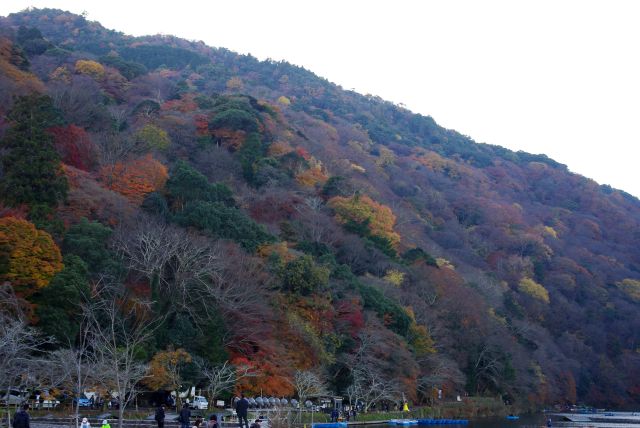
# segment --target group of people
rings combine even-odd
[[[191,411],[187,403],[185,404],[179,412],[178,419],[181,428],[220,428],[218,418],[216,414],[212,414],[206,424],[201,416],[197,415],[192,426],[191,421]],[[239,422],[240,428],[261,428],[259,419],[256,419],[249,427],[248,418],[248,414],[249,402],[242,393],[240,398],[236,403],[236,412]],[[157,409],[155,415],[155,419],[159,428],[164,428],[165,416],[165,405],[160,405]]]
[[[355,408],[348,410],[346,410],[341,413],[338,409],[334,408],[331,412],[330,416],[331,418],[331,422],[337,422],[341,417],[343,421],[345,419],[348,423],[351,420],[356,420],[357,415],[357,411]]]
[[[215,414],[211,415],[205,425],[202,417],[198,415],[195,419],[193,425],[191,425],[191,411],[186,403],[179,413],[178,418],[181,428],[189,428],[193,427],[202,428],[219,428],[217,417]],[[159,428],[164,428],[165,416],[165,405],[160,405],[156,410],[155,416],[154,418]]]
[[[12,428],[30,428],[30,416],[28,412],[29,408],[29,403],[24,403],[14,416],[12,423]],[[80,427],[83,428],[91,428],[90,421],[86,417],[82,419]],[[104,419],[102,422],[101,428],[111,428],[108,420]]]
[[[80,428],[91,428],[88,418],[84,417],[86,418],[83,418],[81,423]],[[102,422],[101,428],[111,428],[110,424],[109,424],[108,420],[104,419]]]

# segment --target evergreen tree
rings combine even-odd
[[[53,105],[50,97],[36,94],[17,98],[13,108],[7,116],[13,124],[0,144],[3,149],[7,150],[7,154],[2,158],[3,175],[0,179],[0,197],[8,206],[43,204],[49,206],[54,206],[66,197],[68,184],[61,167],[59,156],[54,148],[52,136],[45,132],[47,128],[60,123],[60,117]]]

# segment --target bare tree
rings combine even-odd
[[[441,388],[443,384],[452,383],[459,386],[464,385],[466,378],[455,362],[439,354],[430,354],[424,357],[424,361],[421,361],[422,371],[423,374],[417,379],[417,388],[419,393],[426,397],[429,397],[434,388]]]
[[[15,295],[12,287],[8,282],[0,286],[0,390],[8,391],[14,388],[21,389],[31,384],[37,383],[36,376],[34,369],[38,367],[41,358],[34,356],[40,352],[43,346],[53,342],[52,338],[45,337],[28,325],[24,302]],[[7,416],[9,417],[8,400],[7,402]]]
[[[206,380],[207,385],[206,389],[209,397],[209,406],[212,406],[215,399],[223,392],[231,390],[239,380],[248,377],[256,376],[256,374],[252,367],[248,366],[233,366],[227,360],[223,364],[213,367],[201,366],[201,371]]]
[[[293,386],[298,396],[300,407],[300,416],[302,411],[302,407],[308,398],[327,396],[329,393],[325,381],[315,372],[308,370],[295,370],[293,381]]]
[[[55,381],[66,386],[68,390],[73,391],[74,397],[80,398],[83,392],[91,383],[95,384],[101,382],[101,371],[97,369],[96,355],[92,348],[91,337],[92,332],[90,329],[92,320],[88,311],[84,310],[83,315],[80,321],[79,332],[75,344],[69,344],[69,348],[61,349],[52,352],[49,361],[49,365],[52,366],[52,372],[54,375],[48,381],[53,385]],[[80,404],[77,399],[73,404],[75,422],[77,428],[79,426]]]
[[[119,414],[118,427],[122,428],[124,411],[138,393],[137,385],[147,374],[148,366],[137,358],[137,352],[151,336],[160,323],[161,319],[149,319],[149,303],[130,299],[125,295],[121,286],[117,284],[107,284],[98,289],[95,303],[84,306],[90,325],[90,336],[91,346],[95,353],[97,368],[101,374],[101,381],[106,389],[116,395],[119,402]]]
[[[387,378],[376,368],[370,365],[363,365],[352,371],[353,382],[354,390],[357,394],[359,399],[363,402],[365,412],[367,412],[371,405],[385,399],[391,400],[399,394],[399,387],[395,381]]]

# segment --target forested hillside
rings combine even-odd
[[[133,361],[148,365],[153,377],[139,377],[145,389],[169,389],[186,384],[209,387],[211,371],[225,362],[241,373],[233,389],[289,398],[299,394],[296,381],[302,373],[313,373],[331,392],[368,402],[403,397],[423,403],[433,399],[434,390],[443,389],[446,397],[461,394],[498,396],[524,406],[582,402],[603,406],[629,406],[640,402],[640,200],[573,173],[550,158],[478,143],[425,117],[375,97],[356,94],[286,62],[265,61],[169,36],[130,37],[64,11],[31,10],[0,18],[0,282],[23,303],[21,312],[35,330],[56,339],[40,345],[38,352],[60,353],[68,349],[92,349],[84,341],[117,318],[123,334],[114,339],[114,350],[135,335]],[[3,307],[7,320],[16,312]]]

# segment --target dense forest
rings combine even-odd
[[[120,369],[123,360],[135,368],[126,384],[117,383],[105,368],[102,379],[74,378],[76,384],[100,381],[105,388],[125,393],[135,385],[147,391],[194,384],[220,396],[241,390],[281,397],[303,397],[298,386],[305,373],[329,391],[367,403],[404,396],[416,403],[429,403],[440,388],[448,398],[459,394],[494,396],[528,407],[581,402],[614,407],[640,405],[640,201],[628,194],[573,173],[550,158],[474,142],[471,138],[441,127],[434,120],[373,96],[354,93],[287,62],[266,61],[170,36],[133,37],[107,29],[80,16],[53,9],[32,9],[0,18],[0,280],[3,284],[1,341],[16,341],[12,328],[20,329],[31,342],[0,349],[0,390],[52,378],[49,372],[26,378],[19,370],[26,363],[9,352],[43,356]],[[233,370],[234,382],[217,391],[210,379],[221,370]]]

